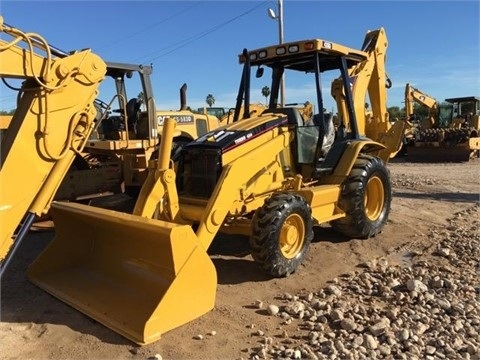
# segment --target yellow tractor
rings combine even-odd
[[[99,85],[120,66],[108,64],[88,49],[67,54],[53,48],[39,35],[23,32],[5,24],[0,17],[0,28],[10,39],[0,41],[0,77],[24,79],[15,113],[1,142],[0,203],[1,241],[0,245],[1,277],[34,218],[50,209],[55,223],[55,238],[28,268],[27,277],[36,285],[134,342],[144,344],[156,341],[163,333],[197,318],[214,307],[218,275],[207,251],[218,232],[248,234],[252,256],[261,268],[275,278],[294,273],[304,259],[313,236],[313,226],[327,222],[341,234],[362,239],[377,235],[387,222],[392,196],[387,160],[400,148],[404,125],[399,121],[387,131],[383,122],[386,106],[384,57],[387,41],[383,28],[367,33],[363,50],[356,50],[325,40],[315,39],[270,46],[250,51],[244,50],[240,56],[243,71],[232,123],[210,131],[182,147],[175,163],[170,159],[176,132],[174,119],[163,119],[161,143],[157,155],[148,159],[148,171],[132,214],[103,209],[74,202],[51,201],[78,154],[83,154],[86,146],[101,150],[107,144],[119,151],[134,144],[141,146],[152,139],[141,129],[158,130],[152,95],[142,94],[148,110],[141,112],[137,101],[128,101],[123,91],[117,90],[109,103],[97,103]],[[296,106],[277,108],[280,83],[285,70],[307,75],[314,83],[317,113],[305,120]],[[271,71],[271,98],[267,109],[262,114],[250,117],[251,68],[256,66],[258,78],[267,70]],[[333,72],[339,76],[332,89],[338,108],[340,126],[334,129],[331,118],[323,113],[321,73]],[[381,142],[365,137],[365,98],[368,92],[374,115],[368,126]],[[104,123],[115,99],[119,101],[118,117]]]
[[[194,113],[187,110],[186,97],[187,84],[180,87],[180,110],[157,110],[150,77],[154,69],[148,65],[141,65],[107,62],[107,78],[99,85],[103,100],[98,96],[95,102],[97,117],[94,130],[83,151],[77,155],[70,170],[56,193],[55,200],[82,201],[124,192],[135,198],[147,176],[148,161],[157,155],[164,120],[167,116],[176,120],[178,126],[174,136],[174,153],[178,151],[182,145],[220,126],[221,122],[215,116]],[[127,95],[134,93],[134,97]]]
[[[210,112],[200,113],[191,111],[188,107],[186,97],[187,84],[183,84],[180,90],[180,110],[176,111],[172,110],[157,110],[158,133],[161,134],[164,119],[169,117],[176,121],[177,127],[174,137],[174,147],[176,148],[183,144],[187,143],[212,130],[228,123],[228,121],[222,119]]]
[[[207,251],[218,232],[248,234],[253,258],[262,269],[275,278],[293,274],[303,261],[313,237],[313,226],[327,222],[340,233],[353,238],[365,239],[380,233],[387,222],[392,196],[387,161],[400,147],[405,124],[398,122],[387,132],[380,120],[376,133],[381,134],[383,144],[367,138],[363,132],[364,106],[367,89],[375,112],[386,113],[384,68],[377,66],[374,54],[386,48],[386,34],[383,28],[367,33],[365,41],[370,45],[358,50],[320,39],[304,40],[242,52],[239,58],[243,68],[233,122],[214,130],[183,146],[176,165],[169,158],[175,130],[175,120],[164,119],[162,140],[157,159],[150,160],[148,176],[142,187],[132,214],[113,211],[75,203],[53,202],[51,208],[56,230],[55,238],[28,269],[28,277],[36,285],[134,342],[142,345],[158,340],[162,334],[210,311],[215,304],[217,273]],[[305,74],[313,81],[318,110],[307,123],[296,107],[277,108],[281,78],[285,70]],[[257,78],[266,70],[271,72],[271,96],[268,108],[259,116],[249,117],[251,71],[255,66]],[[342,125],[335,131],[331,119],[324,114],[321,74],[327,72],[338,74],[335,90]],[[354,79],[349,72],[360,67],[369,67],[378,77],[367,71],[359,72]]]

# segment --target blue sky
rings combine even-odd
[[[153,85],[158,109],[179,109],[179,88],[184,83],[188,84],[187,101],[192,108],[206,106],[205,99],[208,93],[216,98],[215,106],[231,107],[235,105],[241,71],[237,56],[243,48],[252,49],[277,43],[279,39],[278,22],[267,16],[267,8],[277,9],[277,1],[101,1],[18,1],[1,0],[0,13],[6,23],[27,32],[38,33],[52,45],[66,51],[90,48],[106,61],[154,64]],[[316,1],[284,0],[284,41],[319,38],[360,49],[367,30],[385,28],[389,42],[387,53],[387,73],[394,84],[388,93],[388,106],[403,106],[404,87],[407,82],[440,101],[450,97],[480,95],[479,1]],[[286,77],[286,102],[304,102],[313,96],[300,80]],[[4,88],[0,86],[0,109],[9,110],[15,107],[15,97]],[[252,91],[252,101],[264,102],[260,89]],[[329,83],[324,83],[325,90],[329,93]],[[264,85],[270,85],[266,79]]]

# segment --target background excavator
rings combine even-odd
[[[405,87],[404,97],[407,127],[404,136],[402,153],[407,154],[409,146],[414,146],[416,135],[420,128],[429,129],[433,127],[437,120],[439,113],[439,104],[436,99],[423,92],[407,83]],[[418,118],[415,113],[415,104],[424,107],[428,110],[428,115],[419,119]]]
[[[242,52],[239,58],[243,68],[233,122],[214,130],[183,146],[176,163],[170,159],[176,122],[170,118],[164,119],[161,143],[157,159],[150,159],[148,176],[143,184],[132,214],[75,203],[53,201],[51,208],[56,230],[54,239],[28,269],[28,277],[36,285],[134,342],[144,344],[156,341],[164,333],[210,311],[215,304],[217,273],[207,251],[217,233],[240,233],[248,236],[253,258],[259,267],[274,277],[289,276],[299,267],[306,255],[312,238],[314,225],[328,223],[338,232],[350,237],[363,239],[379,234],[387,222],[392,196],[387,160],[400,149],[405,123],[397,122],[387,131],[382,117],[374,116],[368,127],[383,143],[372,140],[364,135],[365,99],[368,93],[376,115],[387,114],[384,60],[387,41],[385,32],[383,28],[368,32],[361,51],[320,39],[299,41]],[[303,74],[313,82],[317,109],[310,120],[304,120],[296,107],[277,107],[283,72]],[[255,78],[261,78],[266,70],[270,74],[272,92],[268,108],[260,115],[249,117],[252,70],[255,66]],[[337,77],[334,88],[340,121],[338,128],[334,128],[331,118],[324,114],[321,74],[334,73]],[[359,71],[367,67],[371,71]]]
[[[425,128],[432,128],[434,124],[438,122],[439,110],[440,105],[435,98],[432,97],[407,83],[405,89],[405,108],[407,119],[410,121],[414,120],[415,116],[414,110],[415,106],[413,105],[418,104],[428,109],[428,117],[425,119],[421,119],[420,127]]]
[[[480,139],[479,135],[480,125],[479,119],[480,111],[480,98],[476,97],[446,98],[444,103],[440,103],[435,99],[407,83],[405,89],[405,106],[407,119],[411,119],[406,134],[408,160],[413,161],[467,161],[474,157],[478,157],[480,148]],[[428,117],[416,120],[414,113],[414,102],[429,109]]]

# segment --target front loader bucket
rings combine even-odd
[[[28,277],[34,284],[137,344],[147,344],[159,339],[163,333],[186,323],[206,313],[214,307],[217,283],[216,270],[206,251],[200,244],[190,226],[176,224],[79,204],[54,202],[51,209],[55,225],[55,238],[28,269]]]

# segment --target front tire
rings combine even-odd
[[[275,277],[285,277],[294,272],[303,261],[313,237],[313,222],[311,214],[311,208],[304,198],[298,195],[287,193],[276,193],[266,200],[264,205],[256,211],[252,220],[252,233],[250,239],[251,254],[253,258],[266,272]]]
[[[380,233],[387,221],[390,210],[392,197],[390,174],[384,162],[380,158],[363,154],[360,154],[344,184],[338,205],[346,213],[346,217],[332,221],[331,224],[335,230],[351,238],[365,239],[376,235]]]

